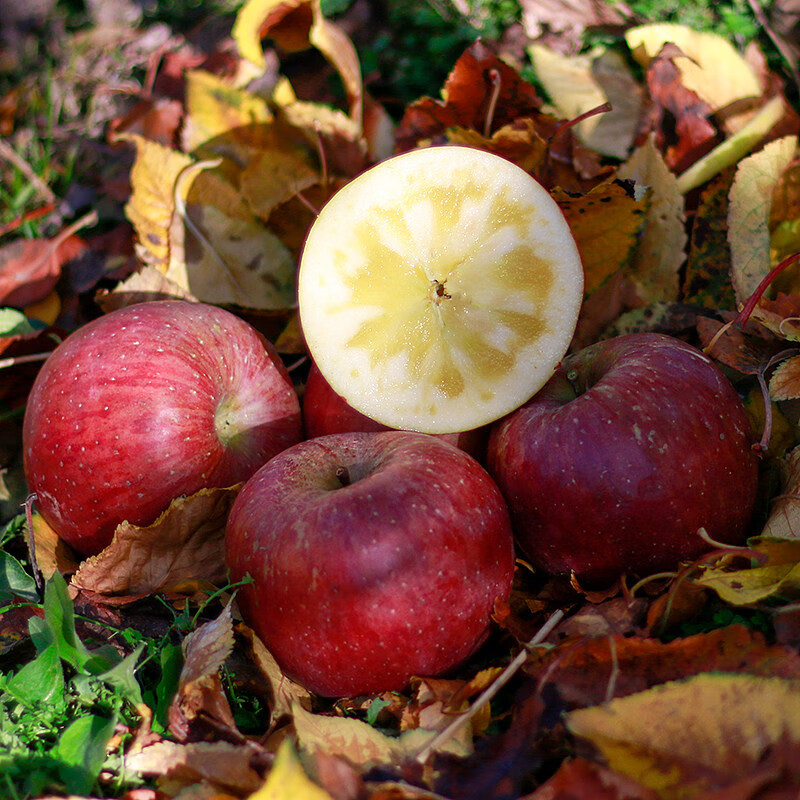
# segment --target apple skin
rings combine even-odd
[[[600,342],[566,358],[549,382],[526,404],[492,426],[487,465],[509,504],[517,544],[534,564],[549,574],[573,573],[585,585],[610,583],[623,573],[647,574],[676,568],[681,560],[696,558],[711,547],[696,534],[702,526],[714,540],[739,544],[746,535],[757,492],[758,466],[747,417],[736,391],[721,371],[705,354],[680,340],[660,334],[639,333]]]
[[[306,438],[313,438],[336,433],[355,432],[373,432],[394,430],[363,414],[350,405],[345,399],[334,390],[313,361],[307,379],[302,402],[303,415]],[[485,460],[489,431],[489,425],[468,431],[433,435],[451,443],[473,456],[482,464]]]
[[[402,689],[413,675],[438,676],[463,663],[484,641],[489,632],[495,601],[509,598],[514,568],[513,539],[506,505],[493,481],[475,459],[450,444],[427,434],[391,431],[342,433],[307,440],[274,457],[245,484],[232,509],[226,530],[226,551],[231,581],[253,577],[237,594],[243,619],[255,630],[287,675],[321,696],[338,697]]]
[[[151,524],[175,498],[209,487],[226,487],[248,479],[267,459],[303,438],[299,398],[277,353],[262,335],[231,312],[209,305],[179,301],[152,301],[119,309],[84,325],[61,343],[41,368],[29,396],[23,426],[24,469],[30,492],[36,493],[39,512],[60,537],[82,555],[94,555],[110,543],[116,526],[125,520],[138,525]]]

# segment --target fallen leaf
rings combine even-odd
[[[559,32],[561,38],[579,45],[583,31],[589,27],[610,27],[622,25],[631,12],[622,4],[597,3],[590,0],[520,0],[523,27],[529,39],[537,39],[547,31]]]
[[[533,43],[528,50],[539,78],[561,117],[565,119],[573,119],[609,101],[612,110],[591,116],[574,126],[578,136],[585,145],[603,154],[623,159],[627,156],[637,130],[642,99],[642,92],[621,55],[609,50],[566,56],[541,44]]]
[[[647,204],[645,200],[636,198],[630,186],[618,181],[601,184],[586,194],[573,197],[558,189],[552,193],[564,213],[578,247],[584,267],[585,282],[584,291],[589,296],[613,274],[628,264],[643,225]]]
[[[581,757],[577,757],[563,761],[554,775],[532,793],[525,796],[523,800],[573,800],[577,798],[592,798],[592,800],[658,800],[659,796],[655,791],[627,777]]]
[[[263,784],[262,776],[250,765],[256,751],[251,745],[235,745],[225,742],[179,744],[171,741],[161,741],[125,755],[125,769],[146,776],[157,777],[159,786],[169,794],[175,795],[182,789],[204,781],[219,789],[233,791],[237,796],[252,793]]]
[[[224,529],[229,511],[241,486],[231,488],[203,490],[191,496],[174,500],[168,509],[150,526],[138,527],[124,521],[117,527],[112,542],[100,553],[85,560],[72,578],[71,585],[76,588],[107,595],[139,597],[161,591],[185,580],[200,579],[222,586],[226,580],[224,552]]]
[[[184,660],[179,678],[178,687],[169,709],[170,731],[178,741],[185,742],[191,738],[197,740],[202,733],[225,734],[239,736],[218,672],[234,648],[234,635],[230,600],[218,618],[202,625],[187,635],[182,644]]]
[[[95,301],[105,313],[136,303],[167,299],[178,299],[196,302],[197,298],[188,291],[169,279],[161,272],[153,267],[145,265],[125,280],[119,283],[112,290],[104,290],[95,295]]]
[[[457,61],[449,75],[442,90],[442,99],[423,98],[407,106],[396,132],[397,148],[401,152],[412,149],[422,142],[432,139],[452,127],[462,127],[484,133],[488,137],[494,131],[538,111],[542,103],[533,86],[523,80],[515,70],[493,54],[479,39],[470,46]]]
[[[272,766],[265,782],[259,789],[249,796],[247,800],[334,800],[325,790],[308,777],[291,742],[287,739],[281,743]]]
[[[697,584],[713,590],[726,602],[735,605],[751,605],[776,595],[792,597],[800,593],[800,536],[794,525],[793,517],[787,516],[779,526],[792,538],[757,537],[749,542],[755,564],[745,569],[730,569],[726,561],[706,568],[702,576],[696,579]]]
[[[272,149],[263,149],[254,157],[241,173],[241,193],[256,216],[267,219],[275,207],[291,198],[319,181],[319,176],[304,159],[284,150]]]
[[[728,227],[727,220],[730,188],[735,174],[735,167],[731,166],[711,180],[701,192],[696,205],[689,244],[685,274],[682,289],[682,298],[685,302],[713,309],[734,309],[736,303],[730,275],[730,250],[728,242]]]
[[[781,340],[800,342],[800,293],[794,293],[789,294],[777,291],[773,299],[762,297],[754,309],[750,317],[752,321],[759,323]]]
[[[743,374],[756,375],[763,370],[772,358],[785,350],[786,344],[759,326],[750,323],[743,328],[739,326],[731,326],[716,340],[710,355],[719,362]],[[708,317],[702,316],[697,318],[697,331],[703,346],[707,348],[726,322]],[[727,315],[732,319],[734,314]]]
[[[74,234],[66,238],[58,237],[51,239],[17,239],[0,248],[0,306],[25,306],[43,299],[52,292],[60,276],[63,265],[87,250],[85,242]]]
[[[170,229],[173,223],[176,207],[175,189],[179,177],[193,162],[189,156],[131,134],[122,138],[134,143],[136,150],[136,156],[130,175],[132,193],[125,207],[126,216],[134,226],[137,236],[137,253],[144,263],[165,271],[170,257]],[[188,187],[184,185],[182,193],[185,202]]]
[[[46,581],[57,571],[63,574],[72,574],[78,567],[79,559],[71,549],[48,524],[38,512],[34,512],[32,516],[33,540],[36,565]]]
[[[659,148],[663,150],[666,164],[675,172],[683,171],[713,148],[717,141],[717,131],[709,119],[713,110],[698,95],[683,84],[680,71],[674,62],[682,51],[667,42],[652,60],[647,70],[647,84],[652,105],[651,114],[653,118],[650,127],[654,130]]]
[[[294,707],[311,708],[311,695],[306,689],[286,676],[283,672],[274,658],[261,641],[249,627],[240,624],[238,628],[250,645],[253,661],[268,681],[272,697],[270,716],[270,729],[274,728],[281,719],[292,715]]]
[[[663,642],[655,638],[617,634],[592,637],[570,638],[550,650],[533,652],[524,668],[526,673],[537,680],[546,678],[569,708],[595,706],[613,698],[625,697],[667,682],[710,671],[746,674],[763,677],[800,678],[800,656],[790,648],[767,643],[763,635],[740,624]]]
[[[742,305],[754,292],[771,267],[770,256],[770,235],[769,224],[772,196],[779,177],[794,157],[797,147],[797,137],[789,136],[769,143],[760,151],[744,159],[739,163],[731,190],[728,222],[732,269],[731,275],[737,302]]]
[[[682,83],[701,98],[715,112],[743,98],[760,97],[762,90],[758,78],[750,65],[723,36],[714,33],[698,31],[684,25],[672,23],[661,23],[630,28],[625,34],[626,41],[636,59],[647,69],[665,44],[675,44],[682,54],[674,59],[679,70]]]
[[[683,681],[672,682],[599,706],[570,712],[567,716],[567,725],[572,734],[589,741],[600,751],[611,769],[655,791],[662,800],[691,797],[705,791],[723,788],[751,775],[772,750],[787,746],[795,761],[783,765],[796,779],[800,756],[800,683],[783,679],[721,674],[701,674]]]
[[[772,399],[778,401],[796,399],[800,398],[800,357],[795,356],[785,360],[776,367],[769,381],[769,394]]]
[[[685,260],[686,242],[684,200],[678,189],[676,178],[666,165],[651,136],[643,145],[639,146],[618,170],[619,178],[635,181],[635,192],[648,188],[649,201],[645,211],[642,233],[638,240],[628,271],[637,289],[637,293],[644,304],[677,300],[679,284],[679,271]]]
[[[274,115],[267,101],[262,97],[236,86],[216,75],[202,70],[189,70],[186,75],[186,115],[182,132],[182,148],[186,152],[206,159],[221,156],[231,160],[240,168],[246,166],[250,159],[263,148],[274,147],[279,141],[279,135],[273,127]]]

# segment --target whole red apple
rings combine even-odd
[[[305,433],[308,438],[314,438],[335,433],[388,431],[392,429],[374,420],[358,411],[333,389],[313,361],[307,379],[302,404]],[[477,429],[461,432],[434,435],[454,444],[482,462],[485,458],[489,429],[487,425]]]
[[[745,537],[755,501],[758,469],[747,418],[736,391],[716,365],[704,353],[676,338],[644,332],[602,341],[566,358],[549,382],[528,403],[494,425],[489,442],[488,467],[508,502],[517,542],[533,563],[550,574],[573,573],[586,584],[612,581],[622,573],[644,574],[675,569],[681,560],[695,558],[711,547],[697,535],[701,526],[716,540],[737,544]]]
[[[83,326],[61,343],[41,368],[28,399],[23,428],[24,462],[27,483],[45,520],[69,544],[84,556],[97,553],[109,543],[118,524],[125,520],[135,524],[151,524],[173,499],[210,487],[228,486],[249,478],[267,459],[303,438],[299,400],[282,362],[266,339],[246,322],[222,309],[208,305],[178,301],[156,301],[134,305],[110,313]]]
[[[252,576],[238,595],[243,618],[258,634],[286,673],[315,693],[326,696],[344,696],[402,689],[413,675],[433,676],[445,673],[467,659],[488,636],[495,601],[509,597],[513,572],[513,543],[507,508],[494,482],[470,455],[435,437],[415,432],[340,433],[305,441],[274,457],[247,482],[233,506],[226,531],[227,560],[233,582]]]

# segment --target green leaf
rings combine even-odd
[[[115,720],[93,715],[78,718],[64,730],[58,744],[52,754],[60,760],[59,775],[66,785],[68,793],[82,795],[89,794],[98,777],[106,756],[106,748],[115,729]]]
[[[12,308],[0,308],[0,337],[9,337],[34,332],[36,329],[22,312]]]
[[[135,667],[146,644],[141,643],[137,649],[107,671],[97,675],[97,679],[112,687],[117,693],[136,706],[143,704],[141,688],[135,676]]]
[[[58,649],[52,645],[39,654],[33,661],[29,662],[7,681],[6,692],[18,702],[29,708],[34,708],[43,704],[48,704],[65,707],[64,689],[65,685],[64,676]]]
[[[0,550],[0,604],[6,604],[16,599],[34,601],[38,600],[38,592],[34,578],[29,574],[18,560],[3,550]]]

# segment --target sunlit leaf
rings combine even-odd
[[[573,734],[592,742],[601,752],[611,769],[652,789],[664,800],[687,798],[708,790],[719,789],[753,773],[772,749],[784,744],[797,756],[800,739],[800,686],[796,681],[720,674],[702,674],[684,681],[668,683],[600,706],[569,712],[566,722]]]
[[[573,119],[607,102],[611,103],[611,110],[588,118],[578,123],[575,128],[580,139],[589,147],[601,153],[622,159],[627,156],[637,129],[642,98],[641,87],[635,80],[621,55],[609,50],[578,55],[563,55],[543,45],[533,43],[529,51],[539,79],[553,101],[560,116],[566,119]]]
[[[78,717],[62,733],[52,754],[60,761],[59,774],[71,793],[81,795],[89,793],[98,777],[106,756],[106,747],[114,732],[115,720],[92,715]]]
[[[275,760],[263,786],[249,796],[247,800],[332,800],[330,795],[308,777],[291,742],[287,739],[282,742],[276,755]]]
[[[203,578],[211,583],[222,584],[227,579],[224,558],[224,528],[228,513],[240,487],[227,489],[203,490],[189,497],[176,499],[164,513],[150,526],[138,527],[125,522],[119,525],[112,541],[101,553],[84,561],[71,580],[72,586],[101,594],[136,597],[164,590],[184,580]]]
[[[745,303],[771,268],[770,253],[770,233],[769,224],[772,194],[781,174],[794,157],[797,146],[797,137],[789,136],[769,143],[760,151],[746,158],[739,163],[731,190],[728,221],[732,263],[732,279],[738,303]]]
[[[683,25],[659,23],[631,28],[625,34],[625,38],[634,55],[646,68],[665,43],[675,44],[684,54],[676,59],[684,85],[699,95],[714,111],[724,108],[735,101],[744,98],[761,96],[762,90],[754,70],[725,38],[715,33],[698,31]]]

